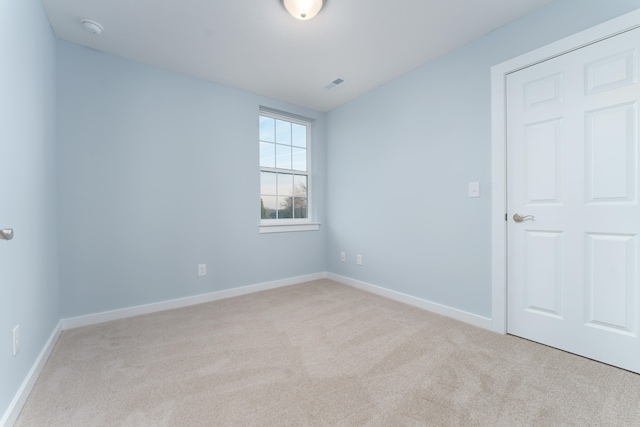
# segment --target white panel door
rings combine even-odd
[[[638,202],[638,133],[640,93],[639,72],[640,29],[636,29],[510,74],[507,78],[507,119],[508,307],[507,332],[516,335],[640,373],[639,311],[640,307],[639,270],[640,208]],[[524,219],[518,222],[513,217],[519,213]]]

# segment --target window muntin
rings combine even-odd
[[[261,222],[270,221],[279,222],[286,221],[309,221],[309,167],[310,123],[262,111],[259,118],[260,173],[260,195],[261,201],[260,214]]]

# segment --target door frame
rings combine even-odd
[[[506,117],[506,78],[508,74],[578,49],[624,32],[640,27],[640,8],[568,37],[491,67],[492,161],[492,179],[491,183],[492,205],[491,227],[492,233],[492,313],[491,330],[505,335],[507,331],[507,222],[505,216],[507,212],[507,196]]]

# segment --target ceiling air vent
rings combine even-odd
[[[325,89],[331,89],[343,83],[344,81],[344,79],[338,78],[336,79],[324,86]]]

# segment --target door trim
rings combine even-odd
[[[506,335],[507,327],[507,224],[505,217],[507,203],[506,180],[506,76],[519,70],[578,49],[624,32],[640,27],[640,9],[638,9],[553,43],[491,67],[492,160],[492,217],[491,221],[492,239],[492,312],[491,330]]]

